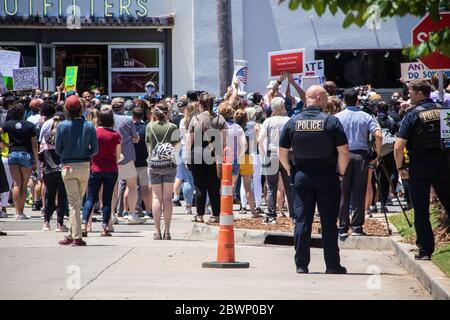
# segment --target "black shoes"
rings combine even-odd
[[[347,269],[345,267],[341,266],[337,267],[339,268],[327,269],[325,273],[328,274],[347,274]]]
[[[431,259],[431,255],[429,255],[418,253],[420,254],[416,254],[415,256],[415,260],[430,261]]]
[[[296,273],[297,272],[299,274],[308,274],[309,272],[308,268],[297,267]]]
[[[172,201],[173,205],[178,207],[182,206],[182,205],[179,199],[173,199]]]

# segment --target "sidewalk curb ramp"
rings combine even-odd
[[[339,241],[339,245],[340,249],[391,251],[397,257],[402,265],[406,270],[417,278],[422,285],[430,294],[434,299],[441,300],[450,300],[450,277],[448,277],[436,266],[430,261],[415,261],[414,256],[415,246],[402,242],[401,236],[392,236],[390,237],[349,237],[344,241]],[[294,242],[294,238],[293,233],[245,229],[235,229],[235,242],[240,244],[261,245],[276,245],[293,246]],[[203,224],[194,224],[190,238],[194,240],[217,240],[220,228]],[[322,248],[321,235],[314,235],[312,241],[312,247],[317,248]]]

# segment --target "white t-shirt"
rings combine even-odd
[[[47,120],[41,127],[38,141],[40,142],[40,150],[46,150],[55,149],[55,146],[50,145],[45,141],[45,137],[49,134],[52,128],[53,124],[53,118]]]
[[[27,121],[31,122],[36,125],[40,122],[41,116],[40,114],[34,114],[36,115],[32,115],[27,118]]]
[[[268,150],[271,151],[272,155],[278,155],[279,141],[284,125],[291,119],[287,116],[272,116],[265,120],[261,126],[261,128],[259,136],[263,147],[265,151],[268,144]]]

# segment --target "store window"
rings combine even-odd
[[[325,75],[327,79],[335,82],[339,88],[347,88],[361,85],[370,84],[375,88],[397,88],[401,87],[400,79],[401,75],[400,68],[400,64],[407,61],[402,53],[402,50],[397,49],[391,50],[388,49],[384,50],[341,50],[327,51],[315,50],[315,58],[319,60],[323,58],[325,66]]]
[[[163,61],[163,45],[155,44],[150,45],[113,45],[109,46],[109,91],[111,96],[134,96],[146,94],[145,85],[148,81],[152,81],[156,84],[158,92],[164,94]]]

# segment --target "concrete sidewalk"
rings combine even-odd
[[[181,208],[176,208],[172,231],[173,241],[153,241],[153,225],[130,226],[126,225],[115,226],[116,231],[111,238],[100,238],[98,231],[90,234],[86,239],[88,246],[84,248],[61,247],[56,244],[64,235],[53,232],[41,232],[42,222],[37,215],[33,220],[21,221],[1,220],[0,229],[8,232],[8,236],[0,238],[0,299],[185,299],[192,300],[215,299],[391,299],[431,299],[429,295],[415,278],[405,271],[394,256],[386,251],[341,250],[342,264],[348,268],[349,275],[325,275],[322,249],[312,249],[311,275],[296,275],[292,247],[236,245],[236,259],[250,263],[250,268],[242,270],[202,269],[202,262],[215,260],[217,241],[191,240],[192,224],[189,217],[182,214]],[[99,223],[94,223],[94,231],[99,229]],[[80,286],[76,287],[78,278]]]

